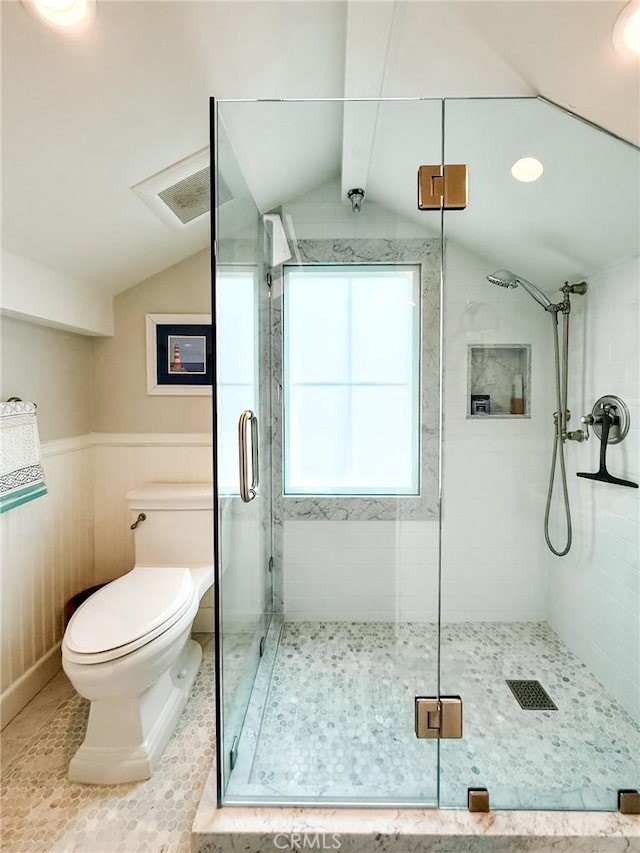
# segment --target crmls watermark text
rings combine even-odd
[[[311,850],[321,851],[334,850],[338,850],[342,847],[341,836],[337,834],[316,833],[314,834],[304,833],[282,833],[275,836],[273,841],[274,847],[280,850],[302,851]]]

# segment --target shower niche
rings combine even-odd
[[[475,419],[482,418],[530,418],[531,358],[531,344],[469,344],[468,349],[467,376],[467,417]]]

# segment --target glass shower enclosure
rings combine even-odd
[[[346,804],[466,807],[475,796],[492,808],[617,809],[619,791],[638,788],[638,568],[633,543],[634,495],[573,476],[598,464],[598,440],[565,442],[574,545],[562,559],[549,552],[542,533],[555,424],[552,318],[521,289],[496,288],[486,276],[507,269],[561,303],[563,283],[587,281],[587,293],[573,298],[568,393],[575,431],[602,393],[626,395],[637,416],[637,382],[630,339],[615,357],[602,335],[612,302],[626,298],[637,315],[638,227],[639,150],[541,99],[260,101],[211,102],[215,205],[212,240],[216,377],[217,582],[216,587],[218,774],[219,804]],[[466,166],[467,204],[439,200],[449,166]],[[637,481],[637,423],[612,463]],[[551,536],[562,539],[566,522],[556,481],[549,513]],[[510,167],[525,156],[543,164],[539,181],[517,180]],[[600,164],[598,182],[583,177],[593,162]]]

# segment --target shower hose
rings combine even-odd
[[[544,532],[546,543],[551,552],[558,556],[564,556],[569,552],[572,542],[572,527],[566,473],[564,450],[564,437],[566,433],[567,413],[568,350],[569,322],[569,313],[563,313],[563,357],[561,374],[558,332],[557,311],[553,311],[552,318],[554,334],[555,369],[557,410],[554,415],[555,431],[550,476],[544,522]],[[560,464],[560,473],[566,521],[567,537],[565,546],[560,550],[556,549],[552,544],[549,533],[549,521],[558,457]]]

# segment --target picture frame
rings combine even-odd
[[[211,314],[146,314],[147,383],[147,394],[173,396],[204,396],[212,394],[213,367],[213,344]]]

